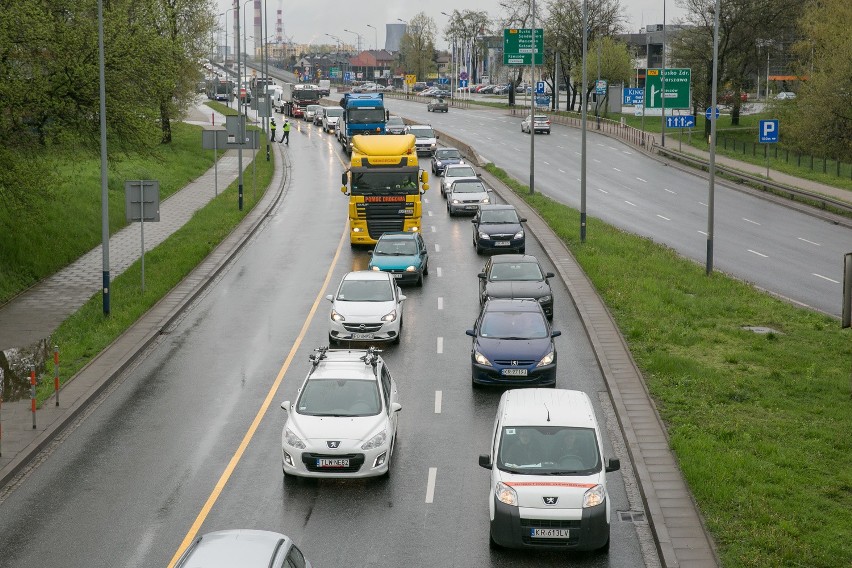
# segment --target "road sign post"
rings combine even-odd
[[[158,180],[134,180],[125,182],[125,210],[127,222],[140,221],[141,243],[141,291],[145,292],[145,260],[144,221],[155,222],[160,222],[159,212],[160,207],[159,184]]]
[[[544,44],[543,39],[543,29],[538,27],[535,31],[535,45],[533,45],[533,30],[529,29],[504,29],[503,56],[503,61],[504,65],[541,65],[543,61]],[[535,56],[533,62],[533,52]]]
[[[779,123],[778,119],[766,119],[759,121],[759,142],[762,144],[778,143],[779,137]],[[768,147],[764,147],[766,170],[766,177],[769,179]]]

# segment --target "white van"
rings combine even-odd
[[[532,388],[507,390],[501,397],[493,430],[490,454],[479,456],[479,465],[491,471],[489,500],[491,545],[513,548],[581,550],[608,550],[611,512],[605,474],[620,469],[620,460],[611,458],[604,467],[601,435],[589,397],[582,391]]]
[[[283,88],[277,85],[267,85],[267,91],[270,97],[272,107],[273,111],[281,112],[283,108]]]

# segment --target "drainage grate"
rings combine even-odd
[[[631,522],[646,522],[645,512],[631,511],[619,511],[618,513],[620,521]]]

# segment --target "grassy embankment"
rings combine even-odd
[[[586,244],[579,243],[579,212],[540,195],[528,196],[528,188],[511,179],[500,169],[490,165],[488,169],[508,184],[541,213],[558,235],[565,241],[612,311],[667,425],[673,447],[686,478],[716,540],[725,567],[832,567],[852,565],[852,402],[850,398],[850,363],[852,359],[852,335],[832,318],[787,304],[718,272],[707,278],[702,266],[681,257],[671,249],[625,233],[594,219],[589,220]],[[742,329],[746,326],[766,326],[778,332],[761,335]]]

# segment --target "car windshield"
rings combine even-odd
[[[296,408],[299,414],[314,416],[338,416],[342,417],[363,416],[375,416],[381,412],[382,406],[377,382],[372,380],[336,378],[308,379],[299,397]]]
[[[445,177],[475,177],[476,173],[474,169],[468,166],[464,166],[462,167],[455,167],[447,168],[445,175]]]
[[[306,107],[306,111],[309,112],[315,112],[321,107],[318,105],[309,105]]]
[[[430,128],[413,128],[409,130],[411,134],[415,135],[416,138],[434,138],[434,131]]]
[[[436,151],[436,158],[441,159],[456,158],[461,159],[461,155],[459,150],[453,149],[440,149]]]
[[[507,263],[496,263],[492,265],[489,281],[539,281],[543,279],[542,273],[538,264],[534,262],[525,262]]]
[[[325,117],[338,117],[338,118],[342,116],[343,110],[342,108],[325,108],[324,113]]]
[[[384,123],[385,119],[385,112],[383,108],[351,108],[348,113],[348,122],[352,124]]]
[[[485,186],[480,182],[473,181],[467,182],[459,182],[453,183],[451,192],[456,193],[482,193],[486,192]]]
[[[337,300],[341,301],[362,302],[385,302],[394,301],[393,292],[390,284],[388,280],[382,279],[381,280],[348,278],[343,281],[337,295]]]
[[[498,209],[494,210],[483,210],[480,214],[480,223],[488,224],[505,223],[518,223],[519,221],[518,217],[514,209]]]
[[[549,337],[547,326],[542,313],[529,311],[524,312],[514,311],[487,311],[482,318],[479,331],[479,335],[484,338],[497,339],[539,339]]]
[[[416,245],[412,239],[384,239],[380,238],[375,247],[374,254],[396,256],[411,256],[417,253]]]
[[[575,428],[560,426],[505,426],[502,431],[497,455],[496,464],[499,469],[515,473],[539,475],[586,475],[599,471],[602,467],[594,430],[590,428]]]
[[[390,117],[387,121],[386,125],[391,126],[404,126],[404,122],[402,118],[396,117]]]

